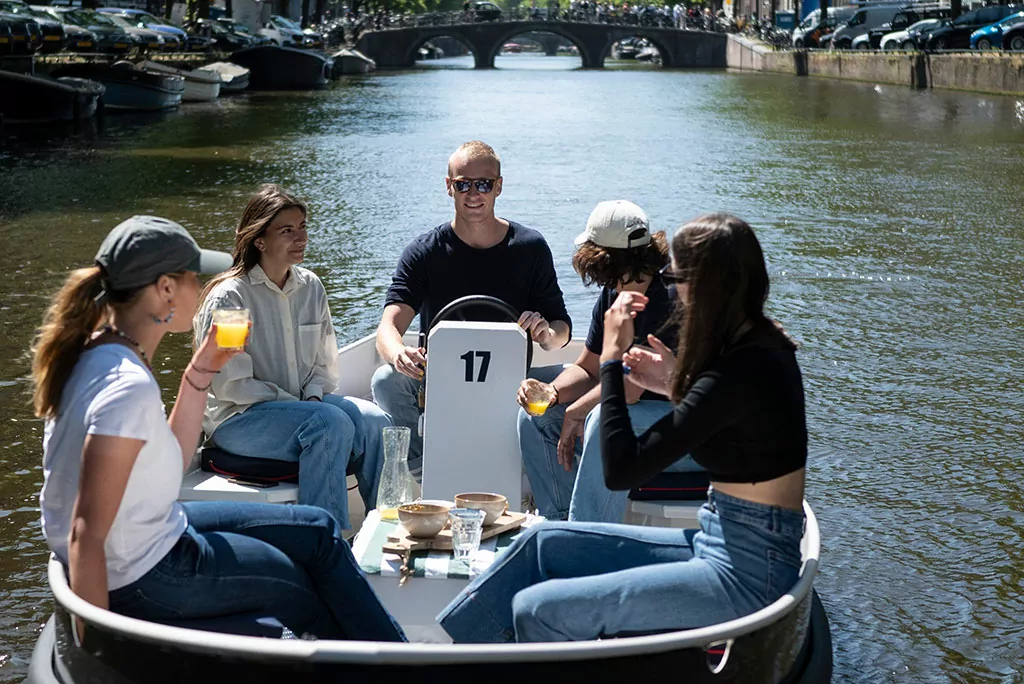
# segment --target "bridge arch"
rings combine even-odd
[[[451,31],[447,32],[441,31],[434,34],[416,41],[411,46],[409,57],[412,65],[420,60],[419,51],[428,44],[433,44],[440,39],[448,39],[457,43],[467,50],[476,59],[476,50],[472,44],[466,40],[464,36],[456,31]],[[456,56],[445,53],[445,57]]]
[[[589,45],[582,41],[569,30],[563,27],[572,25],[547,22],[542,29],[535,26],[513,26],[501,33],[497,34],[494,45],[487,56],[487,68],[494,68],[495,58],[505,44],[516,37],[530,33],[543,33],[555,35],[566,40],[576,47],[582,60],[583,68],[600,67],[601,63],[595,63]]]
[[[660,63],[662,67],[668,66],[672,64],[672,54],[665,43],[657,37],[653,37],[649,35],[644,35],[642,28],[632,32],[624,31],[624,34],[615,36],[610,38],[601,55],[601,62],[603,67],[605,60],[612,56],[612,52],[616,44],[628,39],[641,38],[647,41],[658,51],[660,58]]]

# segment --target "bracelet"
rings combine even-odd
[[[194,389],[198,391],[205,392],[209,390],[213,382],[207,384],[205,387],[201,387],[195,384],[189,377],[187,371],[183,375],[183,379]]]
[[[193,363],[188,364],[192,367],[192,369],[203,374],[219,374],[220,370],[216,371],[202,368]]]

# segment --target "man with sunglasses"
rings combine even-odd
[[[594,307],[585,347],[576,362],[566,366],[552,382],[554,402],[541,417],[526,413],[525,381],[517,398],[521,407],[518,429],[524,464],[539,513],[550,519],[568,519],[589,522],[623,522],[629,492],[612,491],[605,487],[598,434],[601,391],[599,376],[605,314],[622,290],[646,294],[649,303],[635,318],[636,344],[651,348],[657,353],[673,354],[677,343],[677,327],[673,319],[677,300],[672,284],[678,282],[670,267],[668,244],[664,232],[651,234],[646,213],[633,202],[618,200],[599,203],[590,215],[585,231],[577,237],[573,266],[586,285],[595,284],[603,287]],[[626,393],[632,425],[639,435],[673,409],[668,397],[645,391],[627,381]],[[702,468],[688,456],[669,467],[674,471],[698,471]]]
[[[543,349],[561,348],[571,337],[571,324],[557,280],[550,249],[540,233],[518,223],[495,216],[495,201],[502,191],[501,161],[492,148],[479,141],[466,142],[449,158],[445,189],[454,202],[455,217],[414,239],[403,252],[386,296],[384,311],[377,332],[377,351],[387,363],[375,372],[372,382],[373,398],[392,418],[395,425],[407,425],[412,431],[409,453],[410,470],[418,479],[422,465],[422,439],[418,434],[419,405],[417,400],[426,360],[424,348],[406,346],[402,338],[418,312],[421,331],[427,331],[435,314],[452,301],[467,295],[488,295],[503,300],[521,313],[518,322]],[[481,308],[467,311],[467,320],[500,321],[501,317],[493,309]]]

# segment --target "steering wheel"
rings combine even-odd
[[[485,295],[469,295],[454,300],[442,308],[431,320],[427,333],[423,335],[422,345],[426,350],[426,341],[430,331],[441,321],[450,320],[466,320],[465,313],[467,309],[480,306],[493,309],[503,314],[510,322],[518,322],[520,314],[508,303],[498,298]],[[527,372],[531,368],[533,352],[533,342],[531,336],[527,333],[527,341],[526,366]]]

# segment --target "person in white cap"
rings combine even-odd
[[[676,298],[672,286],[666,286],[658,272],[670,262],[665,232],[651,233],[647,214],[634,203],[624,200],[600,202],[590,215],[585,231],[576,238],[573,267],[587,285],[596,284],[603,288],[595,304],[585,347],[578,359],[550,382],[552,403],[542,416],[531,416],[527,411],[526,380],[517,395],[521,409],[518,424],[520,447],[536,505],[541,515],[551,519],[566,519],[593,522],[623,522],[628,492],[613,492],[604,486],[597,435],[600,408],[599,359],[603,341],[604,315],[621,291],[634,291],[648,296],[647,308],[636,319],[636,343],[644,346],[661,345],[674,350],[677,338],[673,317]],[[667,397],[647,392],[627,382],[627,396],[634,428],[641,433],[673,408]],[[675,471],[701,470],[688,456],[672,466]]]

